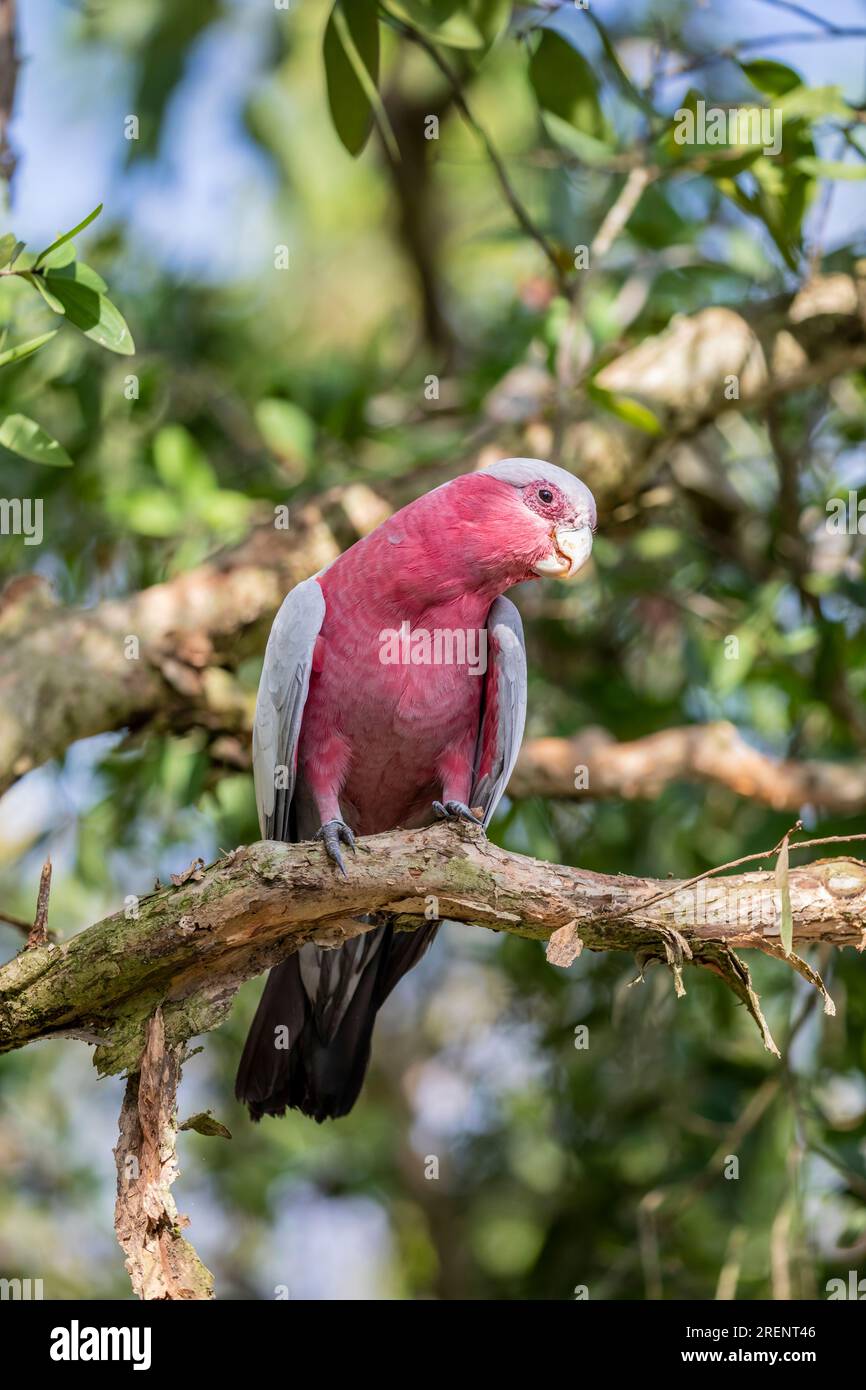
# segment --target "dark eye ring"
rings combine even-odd
[[[553,501],[553,495],[552,491],[546,488],[541,488],[538,493],[539,500],[547,505]]]

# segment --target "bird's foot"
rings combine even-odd
[[[348,878],[340,847],[342,842],[355,852],[355,837],[349,826],[342,819],[335,818],[324,823],[316,834],[315,839],[322,841],[327,854],[339,870],[344,878]]]
[[[454,800],[450,800],[444,803],[434,800],[433,805],[434,814],[441,819],[453,820],[458,821],[463,820],[482,827],[483,823],[475,814],[469,806],[462,802]]]

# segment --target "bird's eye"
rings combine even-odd
[[[538,493],[538,497],[541,502],[547,504],[551,503],[553,500],[553,494],[551,490],[547,488],[541,488]]]

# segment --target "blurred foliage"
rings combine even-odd
[[[123,317],[105,294],[107,284],[91,267],[77,259],[72,238],[92,223],[102,210],[101,204],[73,228],[62,234],[35,256],[25,254],[26,244],[10,232],[0,237],[0,276],[8,283],[14,278],[33,287],[52,312],[63,317],[87,336],[112,352],[128,355],[134,353],[134,344]],[[35,422],[15,412],[0,422],[0,444],[7,453],[34,463],[65,467],[73,464],[66,451]],[[11,365],[31,356],[53,339],[56,328],[0,351],[0,367]]]
[[[504,163],[511,186],[565,271],[575,244],[590,244],[636,159],[658,170],[608,257],[585,278],[580,305],[587,369],[580,414],[658,429],[649,410],[593,386],[594,372],[615,353],[706,305],[750,304],[792,292],[815,267],[849,273],[864,249],[855,239],[823,245],[831,191],[865,175],[861,92],[826,85],[764,53],[701,61],[736,42],[726,8],[667,3],[521,8],[489,0],[410,0],[273,7],[150,0],[131,8],[96,0],[80,12],[58,11],[69,35],[61,66],[115,56],[120,91],[91,94],[99,119],[136,113],[141,135],[127,142],[117,120],[116,167],[105,172],[105,216],[85,231],[90,282],[68,261],[43,278],[111,286],[136,339],[134,358],[102,353],[62,292],[56,297],[80,333],[49,333],[57,307],[11,275],[0,279],[0,315],[10,346],[43,340],[38,351],[4,358],[0,414],[33,416],[75,464],[60,471],[26,456],[0,456],[0,495],[44,498],[45,544],[0,538],[3,577],[35,568],[67,602],[85,604],[167,578],[242,535],[259,506],[298,501],[339,483],[425,475],[442,461],[474,464],[489,445],[524,454],[558,446],[550,421],[492,427],[484,403],[508,370],[521,364],[556,370],[570,311],[539,244],[516,223],[482,142],[462,118],[455,85]],[[565,974],[548,967],[537,944],[449,928],[384,1010],[366,1092],[350,1119],[321,1129],[297,1116],[253,1127],[232,1100],[233,1073],[259,985],[246,985],[232,1017],[185,1069],[181,1115],[210,1110],[234,1138],[182,1134],[179,1204],[222,1296],[403,1297],[568,1299],[584,1284],[593,1298],[713,1298],[720,1280],[740,1297],[823,1296],[827,1279],[850,1267],[838,1250],[866,1234],[866,1005],[862,961],[851,953],[819,962],[838,1007],[832,1021],[781,964],[759,960],[754,975],[776,1038],[795,1035],[782,1067],[764,1052],[749,1020],[719,983],[688,972],[681,1002],[661,969],[633,988],[633,960],[585,955]],[[727,414],[698,439],[705,466],[686,478],[666,464],[603,519],[591,572],[570,593],[541,585],[519,595],[531,648],[530,735],[566,733],[597,723],[623,739],[683,723],[724,717],[779,757],[862,758],[866,701],[863,538],[827,534],[826,501],[866,485],[866,388],[855,371],[826,387],[802,389],[766,413]],[[11,791],[0,819],[0,904],[28,916],[46,848],[56,861],[51,924],[70,933],[191,860],[257,838],[250,776],[217,760],[203,731],[174,738],[148,730],[90,741]],[[95,1083],[84,1047],[60,1041],[0,1059],[0,1275],[45,1277],[47,1296],[124,1296],[128,1288],[111,1230],[114,1138],[121,1083]],[[651,802],[504,805],[492,835],[509,848],[610,873],[687,876],[779,841],[791,819],[714,787],[674,785]],[[769,158],[759,146],[678,145],[671,134],[674,110],[766,100],[786,111],[783,154]],[[232,188],[199,219],[195,271],[172,248],[174,179],[206,173],[236,155]],[[185,167],[180,152],[208,71],[229,82],[234,147],[201,142]],[[125,193],[130,179],[157,201],[165,237],[154,243]],[[796,452],[795,546],[780,479],[783,449]],[[242,238],[237,229],[250,192],[239,169],[262,176]],[[856,816],[821,818],[823,834],[862,829]],[[253,690],[259,665],[252,659],[237,674]],[[728,636],[739,638],[739,661],[725,659]],[[740,1161],[737,1181],[724,1179],[729,1154]]]

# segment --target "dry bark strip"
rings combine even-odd
[[[287,845],[263,841],[233,852],[206,869],[199,878],[160,891],[79,933],[64,945],[49,945],[20,954],[0,970],[0,1052],[18,1048],[45,1036],[70,1034],[96,1040],[95,1063],[102,1073],[138,1070],[148,1019],[162,1007],[167,1045],[174,1048],[221,1023],[240,984],[311,940],[333,947],[370,926],[358,921],[347,931],[346,918],[361,913],[395,917],[398,928],[414,930],[428,914],[545,941],[567,925],[569,937],[591,950],[625,950],[645,960],[666,961],[681,981],[684,960],[707,966],[727,980],[753,1013],[747,970],[733,953],[743,947],[774,950],[779,944],[780,910],[772,872],[737,873],[682,889],[677,884],[550,864],[499,849],[473,828],[446,826],[383,834],[360,842],[346,882],[336,876],[318,844]],[[861,947],[866,939],[866,865],[854,858],[837,858],[790,868],[795,950],[816,942]],[[663,900],[644,906],[662,890]]]
[[[138,1070],[129,1077],[120,1116],[120,1135],[114,1151],[117,1169],[116,1236],[126,1256],[125,1264],[135,1293],[143,1300],[198,1300],[213,1298],[213,1277],[181,1234],[189,1219],[179,1215],[170,1189],[178,1175],[176,1152],[176,1093],[181,1074],[181,1047],[166,1046],[163,1013],[158,1007],[147,1023],[145,1045]]]
[[[41,872],[34,923],[27,937],[25,949],[30,950],[45,945],[48,940],[47,920],[52,874],[52,864],[49,856],[45,861]]]

